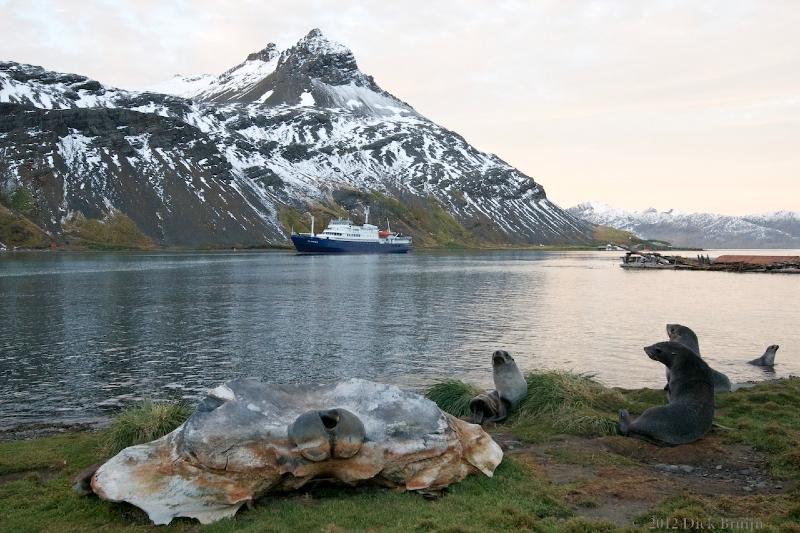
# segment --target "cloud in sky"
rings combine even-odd
[[[376,82],[432,119],[460,133],[480,149],[493,152],[542,182],[551,198],[565,206],[591,199],[629,208],[657,207],[737,213],[781,209],[800,209],[800,6],[794,1],[725,0],[581,1],[456,0],[391,2],[303,0],[223,1],[0,0],[0,59],[38,64],[54,70],[82,73],[118,87],[143,87],[181,73],[222,72],[272,41],[286,48],[314,27],[352,48],[362,70],[375,76]]]

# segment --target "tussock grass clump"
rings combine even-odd
[[[464,417],[470,414],[469,407],[469,403],[471,399],[481,392],[480,389],[459,380],[448,380],[441,383],[435,384],[429,388],[425,395],[428,399],[433,401],[444,411],[456,417]]]
[[[618,430],[617,420],[619,408],[628,407],[628,403],[619,391],[607,388],[593,380],[591,376],[559,371],[549,371],[527,374],[528,392],[512,422],[513,429],[524,437],[544,434],[563,433],[587,436],[594,436],[616,434]]]
[[[105,432],[102,448],[107,455],[113,455],[127,447],[152,441],[161,437],[172,431],[185,421],[191,413],[191,408],[183,403],[156,402],[148,400],[134,406],[126,408],[116,415],[112,424]]]
[[[715,416],[717,422],[733,430],[722,433],[726,441],[746,444],[768,455],[768,464],[772,475],[781,478],[800,479],[800,377],[791,377],[785,379],[763,382],[749,388],[742,388],[732,393],[718,394],[715,398],[716,407]]]
[[[608,388],[593,380],[591,376],[559,371],[527,373],[528,393],[516,411],[511,413],[506,422],[514,434],[524,439],[537,441],[550,436],[563,433],[585,436],[613,435],[618,432],[618,410],[624,408],[640,411],[636,402],[628,401],[619,390]],[[469,416],[469,401],[482,391],[474,386],[458,380],[448,380],[430,387],[425,396],[434,402],[444,411],[458,417]]]

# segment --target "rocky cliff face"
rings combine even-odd
[[[539,184],[493,155],[477,151],[460,136],[420,116],[412,107],[386,92],[359,70],[351,51],[314,30],[283,53],[272,44],[221,75],[180,76],[140,93],[112,88],[82,76],[50,72],[38,67],[8,62],[0,64],[0,190],[7,192],[23,186],[34,192],[35,206],[30,217],[59,239],[64,222],[77,211],[93,218],[114,209],[124,212],[155,242],[182,245],[259,245],[287,243],[287,225],[299,224],[308,210],[332,215],[360,209],[369,202],[377,218],[391,217],[394,228],[414,235],[422,244],[473,243],[541,244],[586,241],[588,226],[550,202]]]
[[[599,203],[583,203],[568,210],[571,214],[590,223],[607,226],[632,232],[640,238],[666,241],[678,246],[713,248],[800,248],[800,213],[785,211],[756,215],[730,216],[707,213],[692,213],[660,212],[652,208],[643,211],[631,212],[613,208]]]

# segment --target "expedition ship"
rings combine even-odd
[[[297,251],[301,253],[404,253],[410,250],[412,246],[411,238],[390,231],[387,220],[387,230],[381,230],[376,226],[368,223],[369,208],[365,208],[365,225],[354,225],[350,219],[333,219],[322,233],[318,234],[314,233],[314,216],[311,217],[311,233],[291,233],[291,239]]]

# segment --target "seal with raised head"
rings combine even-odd
[[[480,394],[471,400],[469,405],[471,414],[470,421],[477,424],[481,424],[485,422],[498,422],[504,420],[511,409],[516,408],[527,393],[527,382],[510,354],[503,350],[496,350],[492,356],[493,376],[495,390]]]
[[[714,413],[714,389],[710,367],[694,351],[679,343],[672,341],[658,343],[644,348],[645,353],[652,359],[661,362],[669,369],[671,378],[668,405],[650,407],[637,418],[632,421],[627,410],[619,411],[619,426],[621,434],[638,437],[660,445],[673,446],[692,442],[702,438],[712,426]]]
[[[774,364],[776,353],[779,348],[779,345],[775,344],[767,347],[767,348],[763,355],[759,357],[748,362],[749,364],[757,366],[771,367],[775,365]]]
[[[687,327],[679,324],[667,324],[666,328],[668,336],[671,341],[677,342],[689,348],[702,358],[702,355],[700,351],[698,338],[694,331]],[[715,392],[730,392],[732,389],[730,380],[726,375],[718,371],[711,369]],[[670,384],[670,372],[668,367],[666,371],[667,381],[666,390],[669,390]]]

